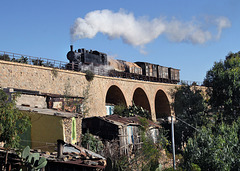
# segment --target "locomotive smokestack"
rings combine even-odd
[[[73,45],[70,45],[70,50],[73,51]]]

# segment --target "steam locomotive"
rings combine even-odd
[[[145,62],[137,62],[133,63],[122,60],[117,60],[112,58],[108,58],[107,54],[101,52],[95,51],[90,50],[90,51],[84,49],[80,49],[73,51],[73,47],[71,44],[70,50],[67,54],[67,59],[70,61],[67,65],[67,69],[78,71],[91,70],[95,73],[101,75],[124,78],[134,79],[148,81],[158,82],[171,83],[175,84],[180,81],[179,74],[179,69],[171,68]],[[102,72],[98,72],[101,70]]]

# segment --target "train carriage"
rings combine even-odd
[[[168,82],[169,80],[169,72],[168,67],[166,67],[158,65],[158,75],[157,76],[160,81],[164,82]]]
[[[125,61],[124,63],[125,63],[127,69],[128,67],[129,73],[138,74],[142,75],[142,68],[137,65],[137,64],[130,62]]]
[[[108,64],[111,68],[112,69],[119,72],[125,72],[125,67],[124,63],[119,60],[117,60],[112,58],[108,58]]]
[[[151,77],[156,77],[157,79],[157,65],[145,62],[135,62],[135,64],[136,64],[142,68],[142,75],[148,76]]]
[[[171,83],[176,83],[180,81],[179,74],[179,69],[169,68],[168,67],[169,73],[169,78],[171,81]]]

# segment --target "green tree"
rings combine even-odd
[[[217,121],[222,122],[220,121],[224,121],[230,123],[237,119],[240,115],[240,52],[236,53],[229,53],[224,61],[215,62],[213,67],[207,72],[206,77],[204,81],[204,85],[208,87],[209,87],[207,91],[210,98],[209,103],[214,112],[217,114]]]
[[[188,139],[194,135],[195,129],[186,124],[187,123],[191,125],[193,127],[198,127],[206,124],[207,120],[206,114],[205,111],[206,107],[203,96],[202,95],[202,91],[195,86],[183,85],[181,86],[176,88],[172,95],[174,99],[174,101],[172,104],[176,116],[178,121],[175,125],[175,137],[176,145],[177,149],[181,149]]]
[[[30,122],[29,117],[25,115],[16,108],[15,104],[15,100],[16,96],[12,96],[12,98],[9,97],[4,91],[0,89],[0,142],[4,142],[4,147],[5,147],[7,151],[5,164],[7,164],[8,150],[11,148],[18,148],[19,146],[20,139],[19,135],[23,133],[30,126]]]
[[[208,128],[204,127],[198,132],[194,138],[190,138],[183,154],[184,161],[183,165],[186,170],[192,170],[192,163],[197,164],[203,170],[209,171],[216,170],[222,171],[231,170],[238,170],[240,167],[240,157],[239,136],[240,120],[239,120],[231,125],[227,125],[226,123],[222,123],[215,127]]]

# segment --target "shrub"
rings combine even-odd
[[[0,60],[10,61],[10,59],[9,55],[7,55],[3,54],[5,55],[0,55]]]
[[[123,110],[126,110],[126,106],[122,105],[124,104],[118,104],[120,105],[115,105],[114,108],[114,112],[112,113],[119,115],[123,115],[121,114],[125,111]]]
[[[87,131],[87,133],[85,133],[82,137],[82,143],[81,143],[83,147],[88,149],[92,151],[98,153],[96,152],[100,152],[103,148],[103,144],[101,140]]]
[[[90,82],[91,81],[94,79],[94,73],[92,71],[88,70],[84,71],[85,75],[86,73],[85,78],[88,79],[86,80]]]
[[[139,116],[149,119],[151,119],[151,117],[148,110],[143,109],[142,107],[136,106],[134,102],[133,102],[132,106],[130,106],[127,108],[126,108],[123,106],[118,106],[115,110],[115,106],[114,109],[114,113],[124,117],[128,117],[137,116],[135,115]]]

